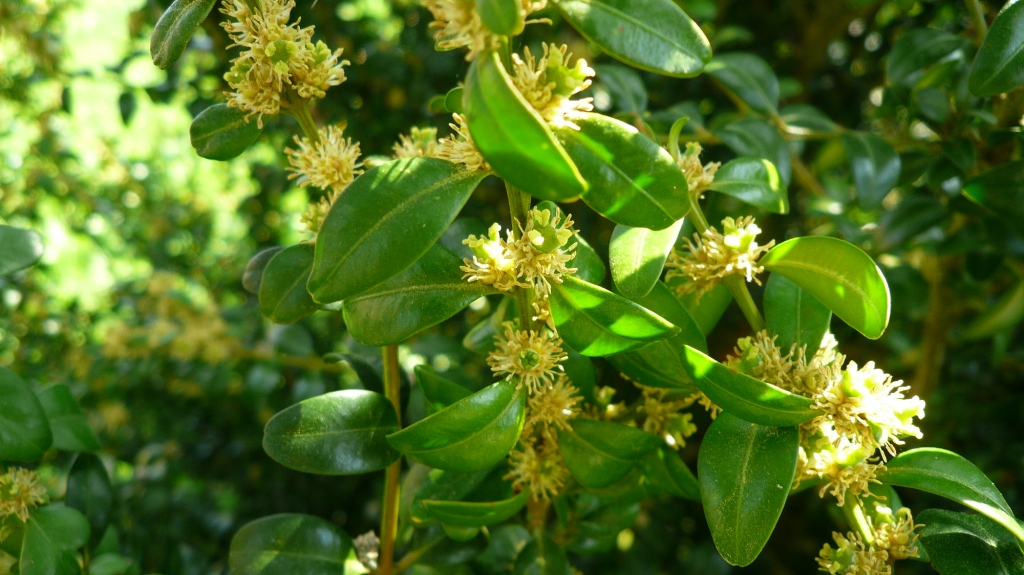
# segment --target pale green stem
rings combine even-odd
[[[971,17],[975,33],[975,43],[980,46],[988,32],[988,28],[983,9],[979,0],[965,0],[969,12]]]
[[[298,122],[303,131],[304,135],[315,145],[321,143],[319,132],[309,110],[307,100],[302,98],[293,91],[289,91],[289,101],[291,105],[291,112]]]
[[[874,535],[874,531],[859,498],[850,496],[845,499],[844,505],[842,507],[844,515],[852,530],[860,534],[867,544],[873,544],[875,539]]]
[[[506,182],[506,187],[512,221],[513,238],[517,240],[522,237],[522,226],[526,225],[532,197]],[[533,322],[533,308],[534,294],[532,288],[515,288],[514,297],[517,305],[521,329],[532,330],[537,330],[541,327]]]
[[[394,553],[398,524],[400,492],[400,477],[402,466],[402,459],[400,458],[386,469],[385,488],[382,507],[381,532],[381,546],[378,564],[377,575],[393,575],[396,571],[394,565]],[[398,426],[401,428],[400,368],[398,358],[398,346],[388,346],[383,348],[383,370],[385,394],[393,405],[398,418]]]

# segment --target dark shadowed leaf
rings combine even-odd
[[[993,96],[1016,89],[1024,84],[1024,4],[1017,2],[1007,2],[992,24],[973,62],[968,78],[969,89],[975,95],[980,97]]]
[[[889,143],[877,136],[867,133],[851,132],[842,134],[842,141],[846,150],[857,191],[859,202],[862,209],[871,210],[876,209],[898,183],[901,167],[900,157]]]
[[[717,55],[706,67],[706,72],[720,82],[753,110],[764,115],[775,113],[779,98],[779,85],[777,76],[767,62],[753,54],[745,53],[730,53]]]
[[[1018,575],[1024,572],[1024,556],[1018,543],[1007,531],[986,517],[937,509],[928,509],[915,516],[915,522],[924,525],[920,532],[920,541],[927,552],[933,566],[941,575]]]
[[[513,516],[525,506],[528,494],[524,491],[517,496],[505,500],[490,502],[471,502],[428,500],[422,501],[428,515],[444,524],[465,527],[476,527],[494,525],[505,521]]]
[[[231,542],[229,557],[230,570],[237,575],[291,575],[298,573],[313,575],[337,575],[345,573],[345,561],[352,547],[351,539],[332,523],[316,516],[297,514],[279,514],[261,518],[246,524],[236,533]]]
[[[90,548],[94,548],[100,541],[106,531],[111,519],[113,509],[114,495],[111,482],[106,469],[99,457],[90,453],[82,453],[77,456],[68,476],[66,504],[84,514],[90,526]]]
[[[7,368],[0,366],[0,396],[3,400],[0,404],[0,460],[17,461],[33,461],[40,458],[53,444],[53,436],[47,416],[37,396],[19,376]]]
[[[886,72],[889,85],[907,88],[913,87],[921,77],[924,70],[964,46],[965,42],[962,38],[943,30],[922,27],[910,30],[895,43],[888,57]]]
[[[416,378],[427,401],[428,412],[435,413],[470,395],[470,390],[437,374],[433,369],[426,366],[420,365],[415,368]]]
[[[676,452],[666,447],[662,447],[647,454],[641,462],[644,475],[655,487],[670,495],[696,501],[700,501],[699,483],[691,471]]]
[[[259,291],[259,300],[261,312],[265,317],[278,324],[291,324],[311,314],[320,309],[320,305],[315,302],[307,289],[307,283],[310,277],[314,259],[314,247],[304,243],[289,247],[273,256],[262,273]]]
[[[78,549],[86,544],[90,536],[90,528],[86,517],[78,510],[68,507],[47,506],[33,511],[26,523],[19,564],[21,575],[78,575],[82,572],[78,562]]]
[[[638,429],[620,424],[595,420],[578,419],[573,421],[571,430],[559,429],[558,434],[562,455],[566,465],[580,484],[589,488],[598,488],[605,487],[625,477],[645,454],[664,444],[661,438]]]
[[[191,143],[199,156],[210,160],[227,161],[240,155],[257,141],[262,132],[255,118],[247,118],[248,113],[236,107],[229,107],[225,104],[215,104],[202,112],[195,118],[190,128]]]
[[[52,448],[80,452],[98,451],[101,447],[99,440],[89,424],[87,413],[79,406],[70,389],[66,384],[57,384],[46,387],[38,393],[38,398],[49,421],[53,437]]]
[[[0,225],[0,245],[3,249],[0,253],[0,276],[4,276],[32,266],[43,256],[44,247],[41,238],[37,232],[5,225]]]

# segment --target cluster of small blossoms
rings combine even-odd
[[[677,450],[685,446],[686,440],[697,431],[697,426],[692,422],[693,414],[680,412],[693,405],[699,398],[697,394],[681,397],[672,394],[671,390],[648,387],[636,384],[642,390],[642,402],[638,407],[639,414],[644,416],[642,427],[645,431],[663,438],[668,446]]]
[[[918,535],[916,531],[921,525],[914,524],[909,508],[902,508],[894,515],[890,509],[883,507],[877,507],[876,520],[878,524],[871,527],[872,542],[866,542],[860,534],[853,533],[841,534],[837,532],[832,533],[837,548],[825,543],[817,559],[819,570],[834,575],[893,575],[892,563],[897,560],[918,557],[917,544]]]
[[[467,47],[466,61],[471,61],[484,51],[498,48],[500,37],[486,29],[475,7],[475,0],[425,0],[424,5],[433,15],[434,19],[429,28],[435,32],[435,48],[445,51]],[[524,21],[531,14],[546,7],[546,0],[517,0],[521,16]]]
[[[318,131],[317,141],[295,136],[296,149],[286,148],[291,174],[288,179],[296,179],[300,187],[314,186],[327,192],[317,201],[313,201],[302,214],[301,221],[311,235],[314,241],[324,219],[333,204],[351,182],[363,172],[363,163],[359,161],[361,151],[359,143],[343,136],[344,126],[329,126]]]
[[[10,516],[16,516],[23,522],[28,520],[30,509],[46,503],[47,499],[47,490],[39,480],[38,474],[34,471],[21,468],[10,468],[4,473],[0,475],[0,525]]]
[[[393,145],[393,156],[397,159],[424,157],[433,158],[438,157],[440,145],[437,136],[437,128],[423,128],[413,127],[408,135],[403,134],[399,136],[399,142]]]
[[[711,226],[702,235],[694,234],[694,243],[687,239],[688,253],[684,254],[675,249],[667,262],[667,278],[684,277],[692,280],[681,285],[680,290],[690,293],[695,292],[700,296],[714,288],[724,278],[731,275],[739,275],[760,285],[757,275],[763,271],[763,267],[757,265],[757,260],[775,245],[774,239],[764,246],[758,244],[756,237],[761,231],[752,217],[742,217],[737,220],[727,216],[722,222],[723,233]]]
[[[449,124],[454,133],[438,141],[434,157],[465,166],[469,170],[477,170],[490,171],[491,167],[480,153],[470,133],[466,119],[462,114],[453,113],[454,123]]]
[[[546,122],[556,125],[574,125],[566,119],[566,114],[573,112],[588,112],[593,110],[592,97],[574,101],[570,98],[588,88],[595,73],[583,58],[577,59],[573,67],[568,66],[568,62],[572,57],[567,46],[545,43],[543,47],[544,54],[538,61],[531,53],[529,48],[525,48],[522,58],[517,54],[512,54],[513,68],[511,76],[513,83],[517,89]]]
[[[721,164],[717,162],[702,164],[700,158],[702,148],[700,144],[695,142],[689,142],[686,147],[686,151],[677,158],[677,163],[687,179],[688,189],[692,195],[697,197],[713,183],[715,175]]]
[[[340,59],[342,50],[333,51],[321,41],[313,43],[313,27],[300,28],[298,21],[289,24],[290,14],[295,5],[294,0],[226,0],[220,11],[230,18],[222,25],[241,52],[232,62],[232,69],[224,76],[232,91],[227,93],[229,106],[237,107],[257,117],[261,128],[263,115],[278,115],[283,102],[287,102],[286,91],[293,90],[303,99],[324,98],[326,90],[345,81],[344,66],[350,62]]]
[[[502,337],[496,338],[496,348],[488,357],[488,363],[495,374],[525,385],[531,393],[537,393],[554,384],[562,373],[561,362],[568,358],[561,346],[560,338],[550,335],[544,328],[540,332],[516,330],[513,323],[509,322],[505,324],[505,331]]]

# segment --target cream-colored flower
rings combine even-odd
[[[866,459],[861,460],[851,465],[842,465],[832,450],[826,449],[811,454],[809,464],[804,471],[804,475],[814,475],[825,481],[819,492],[819,497],[824,497],[826,491],[836,498],[838,506],[844,506],[847,494],[858,498],[869,493],[870,484],[881,484],[877,477],[878,473],[885,470],[885,465],[871,462]]]
[[[702,295],[713,288],[724,278],[731,275],[739,275],[760,285],[757,275],[763,271],[763,267],[757,265],[757,260],[775,245],[774,239],[764,246],[757,244],[756,237],[761,231],[752,217],[743,217],[738,220],[726,217],[722,222],[724,235],[712,226],[701,235],[694,235],[695,243],[687,239],[688,253],[684,255],[675,250],[667,263],[667,278],[678,277],[687,277],[693,281],[683,284],[682,289]]]
[[[454,133],[438,141],[435,157],[457,164],[461,164],[470,170],[479,170],[490,171],[491,167],[479,152],[469,130],[465,117],[457,113],[453,114],[454,123],[449,124]]]
[[[877,549],[867,544],[859,534],[850,532],[845,536],[835,531],[832,535],[837,546],[834,550],[828,543],[824,545],[817,560],[819,570],[834,575],[892,575],[892,567],[888,563],[888,555],[886,551]]]
[[[488,357],[488,363],[495,374],[499,376],[505,375],[507,380],[517,380],[519,384],[526,385],[530,393],[541,393],[543,388],[553,386],[563,370],[560,363],[568,357],[560,346],[561,340],[556,336],[552,336],[545,329],[539,332],[516,330],[511,322],[507,322],[503,336],[496,337],[496,348]]]
[[[708,188],[714,180],[715,175],[721,164],[717,162],[702,164],[700,158],[702,151],[701,144],[694,142],[689,142],[686,146],[686,151],[676,159],[687,180],[688,188],[691,194],[699,194]]]
[[[764,330],[751,337],[743,338],[738,341],[733,354],[728,357],[726,364],[731,368],[791,392],[809,397],[830,383],[836,365],[840,368],[845,360],[844,356],[836,351],[837,342],[831,334],[826,334],[820,346],[808,360],[805,346],[791,346],[789,350],[784,350],[776,345],[777,336],[771,336]]]
[[[524,50],[522,58],[517,54],[512,55],[513,66],[512,77],[513,84],[545,121],[558,125],[573,125],[565,120],[566,113],[574,112],[588,112],[593,110],[592,97],[573,101],[571,97],[588,88],[595,73],[584,59],[578,59],[572,68],[567,65],[572,56],[565,45],[560,46],[546,42],[543,46],[544,55],[537,61],[527,46]]]
[[[393,146],[393,156],[398,159],[421,157],[435,158],[438,157],[439,147],[436,128],[425,128],[413,127],[408,135],[403,134],[399,136],[399,142]]]
[[[544,442],[537,446],[521,443],[510,454],[510,471],[503,478],[511,481],[515,491],[527,491],[534,497],[547,501],[561,494],[570,479],[570,473],[563,460],[557,442]]]
[[[570,429],[570,421],[579,415],[578,405],[582,400],[578,389],[572,385],[564,374],[558,374],[554,385],[540,386],[528,399],[526,422],[522,435],[524,440],[528,440],[534,433],[539,433],[548,441],[556,441],[553,432],[557,429]]]
[[[35,471],[21,468],[10,468],[0,476],[0,523],[11,515],[16,516],[23,522],[28,520],[29,510],[45,503],[48,499],[45,487],[40,483],[38,475]]]
[[[914,523],[910,508],[903,507],[894,515],[889,508],[877,507],[877,515],[886,518],[873,528],[875,540],[874,544],[877,548],[886,550],[891,560],[899,560],[918,557],[917,540],[919,536],[916,530],[923,526]]]
[[[298,179],[299,186],[304,187],[310,185],[337,193],[344,189],[362,172],[362,162],[358,161],[360,154],[360,145],[343,136],[343,127],[330,126],[319,130],[319,142],[313,142],[307,138],[294,137],[299,149],[285,148],[289,161],[291,174],[288,179]],[[333,197],[328,203],[328,207],[333,201]]]
[[[466,61],[471,61],[483,51],[498,48],[500,37],[487,30],[475,8],[475,0],[425,0],[424,5],[432,14],[434,18],[429,27],[435,33],[435,45],[438,50],[450,50],[467,47]],[[532,13],[544,8],[547,0],[518,0],[521,16],[524,20]]]
[[[687,398],[688,401],[695,402],[706,410],[712,419],[716,419],[717,415],[723,411],[722,408],[715,404],[701,391],[698,391]]]
[[[645,416],[642,428],[646,431],[663,438],[668,446],[677,450],[686,445],[686,438],[691,436],[697,431],[697,427],[692,421],[692,413],[680,413],[684,409],[690,407],[698,398],[693,395],[686,397],[671,396],[668,390],[648,387],[638,385],[642,391],[643,403],[639,405],[638,411]]]
[[[507,233],[507,239],[501,238],[501,226],[496,223],[489,228],[487,236],[470,235],[463,243],[471,249],[474,255],[472,260],[464,259],[464,265],[460,268],[465,274],[463,278],[471,283],[476,282],[491,286],[501,291],[510,291],[517,287],[530,287],[519,281],[514,258],[514,251],[509,245],[514,243],[511,232]]]

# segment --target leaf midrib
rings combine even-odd
[[[843,285],[849,288],[861,298],[871,310],[875,320],[879,326],[884,324],[884,320],[875,304],[874,300],[862,289],[856,284],[847,279],[844,275],[827,268],[790,260],[763,264],[770,271],[787,268],[810,271],[820,274],[828,278],[839,282]]]

